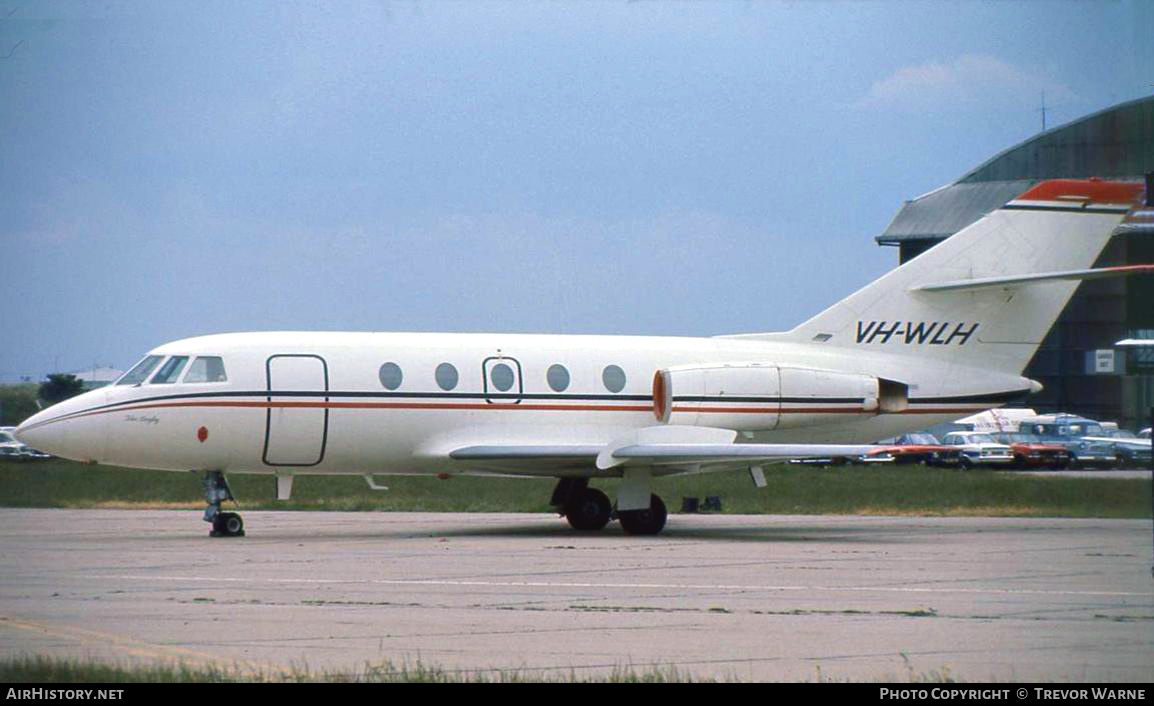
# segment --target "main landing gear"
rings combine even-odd
[[[561,478],[554,490],[551,503],[567,520],[574,529],[581,531],[594,531],[603,529],[615,515],[627,535],[656,535],[664,528],[667,517],[666,507],[658,496],[651,495],[650,506],[646,509],[613,512],[609,498],[600,490],[588,487],[588,478]]]
[[[221,503],[227,500],[235,502],[234,498],[223,473],[219,471],[208,471],[203,481],[204,496],[208,505],[205,511],[203,520],[212,524],[211,537],[237,537],[245,535],[243,520],[239,514],[232,512],[221,512]]]
[[[667,511],[663,501],[654,493],[650,498],[650,507],[642,510],[621,511],[618,514],[621,525],[626,534],[635,535],[656,535],[664,528],[667,517]]]

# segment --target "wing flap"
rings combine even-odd
[[[733,465],[739,462],[743,464],[755,464],[759,462],[779,462],[793,460],[860,456],[878,447],[871,445],[821,444],[637,444],[618,449],[612,453],[613,458],[625,465],[690,466],[718,464]]]
[[[466,461],[504,461],[543,460],[595,460],[602,447],[598,446],[570,445],[479,445],[455,449],[448,454],[451,459]]]

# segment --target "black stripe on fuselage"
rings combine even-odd
[[[1017,390],[997,393],[988,393],[976,395],[953,396],[947,397],[926,397],[909,399],[909,404],[986,404],[991,406],[1024,399],[1032,392],[1028,389]]]
[[[851,398],[831,397],[827,398],[805,397],[785,397],[773,396],[741,397],[725,395],[718,395],[714,396],[672,396],[672,403],[684,403],[688,402],[703,403],[716,403],[720,402],[739,403],[777,403],[802,404],[806,403],[823,404],[864,404],[865,398]]]

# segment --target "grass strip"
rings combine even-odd
[[[969,472],[913,466],[856,466],[826,467],[782,465],[767,468],[768,488],[756,490],[745,471],[679,476],[656,480],[653,487],[673,513],[681,507],[681,497],[721,497],[723,512],[739,514],[837,514],[862,515],[1147,518],[1151,517],[1150,478],[1110,478],[1043,476],[1029,473]],[[505,478],[457,476],[444,480],[426,476],[377,477],[391,489],[384,492],[370,490],[362,478],[354,476],[298,476],[291,502],[277,501],[273,476],[231,475],[229,481],[242,509],[302,510],[466,512],[546,512],[555,480],[548,478]],[[33,463],[0,463],[0,506],[60,508],[202,508],[200,474],[145,471],[53,460]],[[591,483],[614,497],[619,480],[604,479]]]
[[[508,670],[449,670],[423,663],[396,665],[388,661],[349,670],[328,670],[314,671],[301,667],[283,669],[220,665],[189,665],[180,663],[130,664],[34,656],[0,659],[0,684],[30,683],[42,685],[87,684],[192,683],[569,683],[659,683],[712,682],[717,680],[697,678],[674,667],[655,667],[639,670],[632,667],[620,667],[603,674],[578,674],[574,672],[547,672]]]

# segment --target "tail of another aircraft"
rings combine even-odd
[[[1117,226],[1143,193],[1142,183],[1060,180],[1041,184],[787,333],[743,336],[924,356],[1019,375],[1072,295],[1080,280],[1138,272],[1154,272],[1154,265],[1089,270]]]

